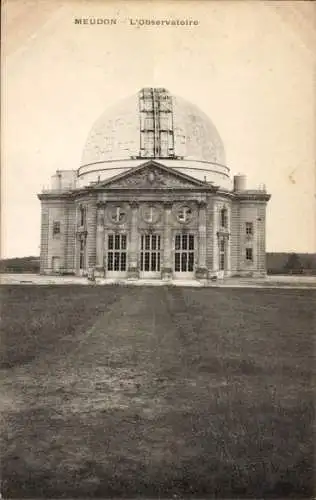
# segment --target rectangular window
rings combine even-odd
[[[114,248],[113,243],[113,234],[110,234],[108,237],[108,249],[111,250]]]
[[[225,270],[226,258],[226,243],[224,239],[221,239],[219,243],[219,250],[220,254],[219,255],[219,268],[222,272],[223,271]]]
[[[148,272],[150,269],[150,254],[149,252],[145,252],[145,263],[144,270]]]
[[[141,235],[141,242],[140,267],[141,271],[148,272],[156,272],[160,271],[160,235],[154,234],[147,235]]]
[[[79,258],[79,266],[80,270],[83,269],[84,269],[85,259],[85,243],[83,239],[80,240]]]
[[[194,235],[186,233],[184,234],[175,234],[175,257],[174,264],[175,272],[194,272]]]
[[[86,211],[85,213],[85,208],[81,206],[79,210],[80,210],[80,225],[83,226],[85,225],[85,217]]]
[[[108,255],[108,269],[109,271],[113,271],[113,252],[109,252]]]
[[[127,253],[123,252],[121,254],[121,271],[126,271],[126,254]]]
[[[58,221],[54,221],[53,224],[53,236],[60,234],[60,222]]]
[[[249,261],[253,261],[253,249],[251,248],[246,248],[246,260]]]
[[[189,252],[188,257],[189,257],[188,264],[188,270],[189,272],[193,272],[194,268],[194,252]]]
[[[156,252],[152,252],[151,255],[151,268],[153,271],[156,270],[156,254],[157,256]]]
[[[140,264],[140,270],[143,271],[144,271],[144,254],[143,250],[140,254],[141,259]]]
[[[187,234],[183,234],[185,235],[182,235],[182,250],[187,250],[188,235]]]
[[[194,250],[194,235],[189,235],[189,250]]]
[[[82,269],[84,268],[84,255],[82,254],[80,254],[79,268]]]
[[[120,261],[120,252],[114,252],[114,271],[119,271],[120,269],[120,265],[119,267]]]
[[[145,250],[150,250],[150,239],[151,241],[150,235],[146,235],[145,238]]]
[[[175,238],[175,249],[178,250],[180,249],[180,243],[181,239],[180,241],[181,236],[178,233]]]
[[[121,248],[122,250],[126,250],[127,243],[127,239],[125,234],[122,234],[121,237]]]
[[[220,226],[223,228],[227,228],[228,226],[228,212],[226,208],[222,208],[220,212]]]
[[[152,235],[152,248],[150,249],[155,250],[156,250],[156,235]]]
[[[182,252],[181,257],[181,265],[183,272],[186,272],[187,268],[187,254],[186,252]]]
[[[246,222],[246,235],[253,235],[253,223],[251,222]]]
[[[121,235],[117,234],[115,236],[115,250],[119,250],[120,248],[120,236]]]
[[[220,270],[224,270],[225,268],[225,254],[220,254]]]
[[[127,261],[126,248],[127,250],[127,238],[126,234],[109,234],[108,237],[107,267],[107,271],[126,271]]]

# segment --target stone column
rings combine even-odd
[[[226,276],[230,276],[231,274],[231,232],[229,232],[226,237],[225,248],[225,260],[226,258],[225,265],[225,274]]]
[[[94,269],[96,264],[96,236],[97,214],[97,208],[95,200],[89,202],[87,205],[86,223],[87,227],[87,239],[86,243],[87,259],[87,265],[88,269]]]
[[[171,216],[172,202],[164,202],[164,221],[163,244],[163,265],[161,271],[162,279],[171,279],[172,277],[173,264],[172,259],[172,241],[171,220]]]
[[[218,208],[216,200],[213,200],[213,271],[214,275],[217,275],[219,270],[219,243],[218,232],[219,228],[218,223]]]
[[[97,212],[97,216],[96,239],[96,272],[99,276],[104,277],[104,205],[98,207]]]
[[[199,218],[198,241],[198,267],[196,271],[196,278],[207,278],[206,255],[206,201],[202,201],[198,203],[199,209]]]
[[[75,247],[74,251],[75,255],[74,256],[74,260],[75,274],[78,275],[80,274],[79,263],[80,242],[80,237],[78,229],[79,229],[79,210],[78,205],[76,205],[75,214]]]
[[[139,278],[138,259],[138,239],[139,241],[138,234],[138,202],[134,201],[130,203],[130,205],[132,210],[131,219],[130,233],[128,253],[128,276],[131,278]]]

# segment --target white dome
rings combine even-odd
[[[221,184],[229,177],[229,170],[226,166],[224,147],[218,132],[209,118],[197,107],[181,98],[171,95],[166,89],[156,88],[144,88],[134,95],[117,103],[105,111],[95,123],[88,136],[82,155],[81,165],[78,171],[78,175],[87,181],[95,180],[96,175],[102,178],[107,178],[139,165],[143,162],[153,157],[157,161],[200,179],[206,179]]]

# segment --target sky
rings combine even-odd
[[[227,162],[232,174],[241,173],[247,175],[249,188],[264,183],[272,197],[267,208],[267,251],[316,252],[316,169],[315,160],[316,104],[315,90],[316,10],[314,2],[258,1],[137,1],[7,0],[2,5],[2,29],[1,200],[1,257],[39,255],[40,231],[40,203],[36,195],[50,184],[50,178],[57,169],[78,169],[86,138],[92,125],[107,107],[147,86],[160,86],[200,107],[213,121],[224,142]],[[190,19],[199,21],[198,26],[133,26],[129,19],[154,19]],[[76,25],[73,20],[80,17],[117,18],[116,25]]]

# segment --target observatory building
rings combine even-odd
[[[98,276],[107,278],[160,279],[203,279],[236,275],[258,276],[266,274],[265,253],[266,206],[270,196],[264,188],[247,189],[245,176],[237,175],[232,178],[226,162],[223,142],[211,120],[193,104],[171,94],[165,88],[144,88],[136,94],[118,103],[105,111],[92,127],[83,150],[81,164],[77,170],[58,170],[52,178],[51,188],[37,195],[41,202],[41,273],[86,275],[92,271]]]

